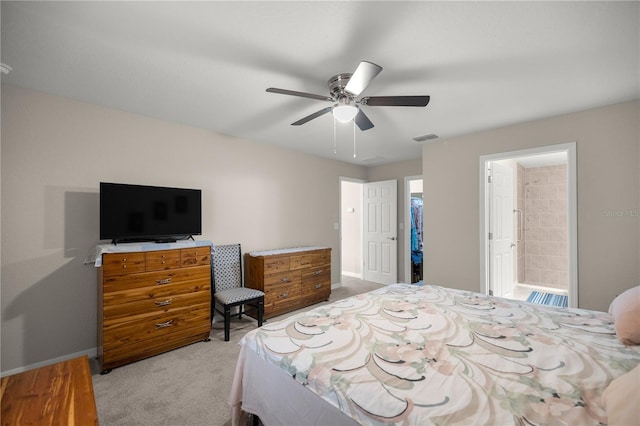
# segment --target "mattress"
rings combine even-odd
[[[377,425],[388,424],[426,425],[433,424],[607,424],[607,415],[602,402],[602,393],[609,383],[640,363],[640,347],[625,347],[616,338],[611,315],[602,312],[544,306],[443,287],[396,284],[300,313],[281,321],[266,324],[244,336],[230,400],[233,422],[238,423],[241,410],[258,415],[266,425],[287,424]]]

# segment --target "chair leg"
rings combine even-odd
[[[264,300],[260,300],[257,304],[258,310],[258,326],[261,327],[263,322]]]
[[[224,313],[224,340],[229,342],[230,338],[230,326],[231,318],[230,309],[232,309],[228,306],[225,306]]]

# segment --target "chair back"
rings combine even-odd
[[[242,287],[241,247],[240,244],[231,244],[227,245],[215,245],[213,249],[213,254],[212,259],[214,292],[232,289]]]

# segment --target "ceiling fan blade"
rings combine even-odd
[[[381,66],[367,61],[362,61],[355,70],[344,89],[348,93],[354,96],[358,96],[383,69]]]
[[[311,94],[312,93],[301,92],[283,89],[275,88],[269,88],[265,91],[271,93],[276,93],[280,94],[289,95],[308,98],[325,101],[333,101],[333,99],[329,97],[321,95]]]
[[[362,131],[367,130],[374,127],[373,123],[370,120],[360,108],[358,112],[354,119],[356,124]]]
[[[307,122],[327,113],[328,112],[332,110],[332,107],[327,107],[307,116],[291,124],[296,126],[304,124]]]
[[[365,97],[360,100],[361,105],[376,106],[398,106],[421,107],[425,107],[429,102],[431,96],[376,96],[372,97]]]

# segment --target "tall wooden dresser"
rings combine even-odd
[[[98,355],[103,371],[180,347],[194,342],[208,339],[211,326],[211,245],[162,250],[145,250],[102,254],[102,264],[98,273]]]
[[[264,318],[268,318],[314,304],[328,299],[331,293],[331,249],[324,247],[301,247],[293,248],[250,252],[245,254],[245,286],[263,291],[265,295],[264,310]]]

